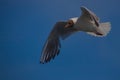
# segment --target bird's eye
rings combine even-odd
[[[68,22],[68,24],[71,24],[71,22]]]

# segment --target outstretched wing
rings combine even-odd
[[[63,40],[64,39],[70,35],[70,34],[75,30],[71,28],[73,27],[67,28],[65,28],[65,25],[67,25],[67,22],[57,22],[51,32],[50,35],[49,35],[47,40],[43,48],[42,55],[41,56],[40,63],[46,63],[50,61],[52,58],[53,60],[55,56],[59,54],[61,46],[60,41],[60,36]]]
[[[51,32],[50,35],[49,35],[47,40],[43,48],[42,54],[40,59],[40,63],[46,63],[50,61],[52,58],[53,60],[55,56],[59,54],[61,46],[60,41],[60,37],[64,40],[65,39],[73,33],[76,32],[76,29],[73,28],[73,24],[75,23],[69,25],[69,23],[67,22],[57,22]],[[67,24],[68,27],[67,28],[65,27]]]
[[[82,16],[84,16],[89,20],[94,23],[98,28],[99,26],[99,18],[91,11],[85,7],[81,7],[82,12]]]

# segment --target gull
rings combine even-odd
[[[80,17],[78,17],[70,18],[69,20],[65,21],[60,21],[55,24],[47,39],[47,41],[46,41],[41,54],[40,63],[44,63],[43,64],[48,62],[55,58],[55,56],[59,54],[61,46],[60,41],[60,39],[64,40],[71,35],[77,32],[81,32],[82,31],[94,36],[98,37],[102,37],[107,35],[111,29],[111,25],[110,22],[105,22],[101,23],[99,18],[90,10],[87,8],[83,6],[82,5],[81,10],[82,12]]]

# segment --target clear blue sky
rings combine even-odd
[[[120,1],[118,0],[0,0],[0,80],[120,80],[120,19]],[[57,21],[66,20],[72,17],[75,17],[80,16],[81,13],[80,6],[85,6],[87,7],[97,14],[100,18],[101,22],[103,22],[110,21],[112,25],[112,29],[108,36],[103,38],[99,38],[93,37],[82,32],[81,33],[77,33],[74,35],[63,41],[61,41],[62,46],[60,54],[53,60],[50,63],[46,64],[39,64],[39,61],[41,53],[42,48],[53,26]]]

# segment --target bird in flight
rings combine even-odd
[[[77,32],[78,32],[82,31],[94,36],[98,37],[102,37],[107,35],[109,32],[111,28],[111,26],[110,22],[105,22],[101,23],[99,18],[90,10],[87,8],[83,6],[82,5],[81,10],[82,12],[80,17],[70,18],[69,20],[65,21],[61,21],[56,23],[53,28],[48,37],[47,41],[46,41],[41,54],[40,63],[44,63],[42,64],[49,62],[52,58],[53,60],[55,56],[59,54],[61,46],[60,41],[60,39],[64,40],[71,35]]]

